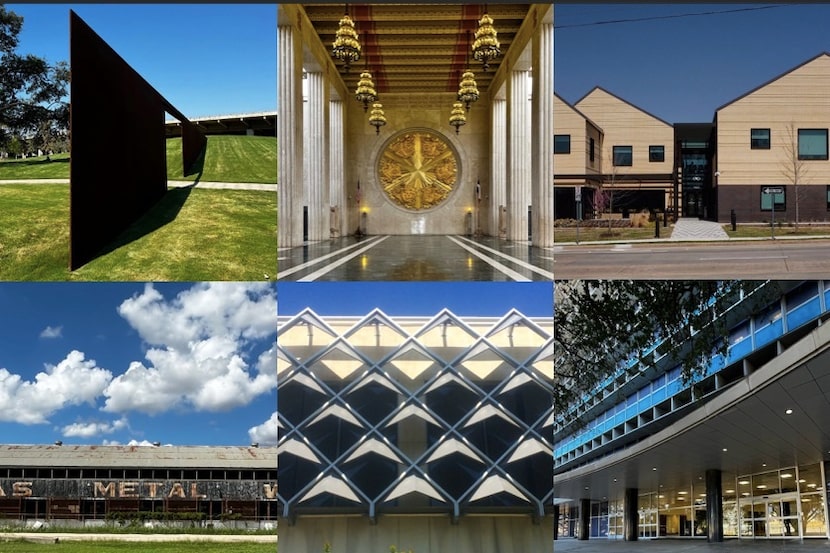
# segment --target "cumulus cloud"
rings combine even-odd
[[[276,299],[273,287],[265,283],[198,283],[169,302],[149,283],[142,292],[123,302],[117,310],[150,347],[145,355],[145,362],[133,361],[126,372],[112,380],[105,392],[107,399],[103,410],[111,412],[140,411],[152,414],[172,409],[185,404],[205,411],[221,411],[247,404],[257,396],[276,388],[275,361],[270,371],[264,368],[275,355],[271,350],[261,353],[252,368],[247,358],[256,341],[266,339],[276,332]]]
[[[112,379],[112,375],[110,371],[97,367],[95,361],[85,359],[84,353],[73,350],[57,365],[46,365],[45,372],[38,373],[33,381],[24,381],[19,375],[10,373],[6,368],[0,368],[0,420],[28,424],[46,423],[50,415],[63,407],[85,403],[94,404],[96,398],[102,394]]]
[[[122,418],[112,422],[102,422],[74,423],[63,427],[62,431],[63,437],[75,437],[88,438],[103,434],[109,434],[127,427],[128,423],[126,418]]]
[[[121,445],[132,446],[152,446],[156,445],[147,440],[138,441],[132,438],[127,444],[123,444],[116,440],[110,440],[104,439],[101,445],[108,446],[117,446]],[[164,444],[165,448],[173,444]]]
[[[49,339],[59,338],[62,337],[62,326],[53,327],[48,325],[40,334],[40,338]]]
[[[278,428],[277,423],[277,412],[275,411],[269,419],[260,425],[252,427],[247,431],[252,442],[257,442],[263,445],[276,445],[277,441],[277,432]]]

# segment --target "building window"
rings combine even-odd
[[[649,162],[665,162],[665,147],[661,145],[649,145]]]
[[[632,146],[613,146],[613,166],[632,166],[633,162]]]
[[[830,211],[830,186],[829,184],[826,188],[827,209]]]
[[[776,187],[781,189],[783,193],[777,194],[768,194],[763,191],[767,188],[767,186],[762,186],[760,191],[761,195],[761,211],[772,211],[773,204],[774,202],[775,211],[786,211],[786,187]]]
[[[570,135],[554,135],[554,154],[570,154]]]
[[[589,159],[592,164],[595,160],[595,140],[592,136],[589,140]]]
[[[770,149],[770,129],[753,128],[751,131],[751,149]]]
[[[798,129],[798,159],[803,160],[828,160],[828,129]]]

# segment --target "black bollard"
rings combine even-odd
[[[655,213],[655,238],[660,238],[660,226],[659,215]]]
[[[730,217],[731,223],[732,231],[736,231],[736,214],[734,209],[731,209]]]

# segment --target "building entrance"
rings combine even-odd
[[[788,493],[762,498],[756,498],[742,506],[741,513],[742,537],[767,538],[803,538],[799,522],[800,518],[799,511],[799,498],[797,493]]]

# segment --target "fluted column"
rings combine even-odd
[[[490,219],[489,234],[496,237],[500,235],[500,206],[506,205],[506,101],[502,99],[493,99],[492,106],[491,159],[491,170]]]
[[[316,241],[328,239],[330,235],[330,211],[328,171],[329,159],[329,147],[328,88],[323,74],[319,72],[308,72],[307,77],[308,100],[307,104],[308,118],[306,130],[308,150],[306,156],[308,162],[305,183],[307,194],[308,218],[309,219],[308,234],[309,241]]]
[[[507,178],[506,195],[508,211],[507,240],[528,240],[528,207],[531,203],[531,150],[528,146],[531,139],[531,126],[529,94],[528,71],[522,70],[513,70],[508,78],[507,97]]]
[[[302,49],[300,35],[291,25],[278,25],[278,53],[279,57],[277,82],[279,99],[278,138],[278,247],[290,247],[302,244],[303,167],[302,124],[303,101],[302,96]]]
[[[329,138],[329,165],[330,199],[331,206],[337,208],[337,217],[332,222],[332,237],[346,236],[347,204],[346,197],[344,155],[344,129],[343,125],[344,107],[342,100],[334,99],[330,101]]]
[[[532,242],[534,246],[553,247],[554,193],[553,178],[553,22],[542,22],[534,34],[532,51],[533,61],[532,127],[533,143],[531,194],[533,210],[532,215]]]

